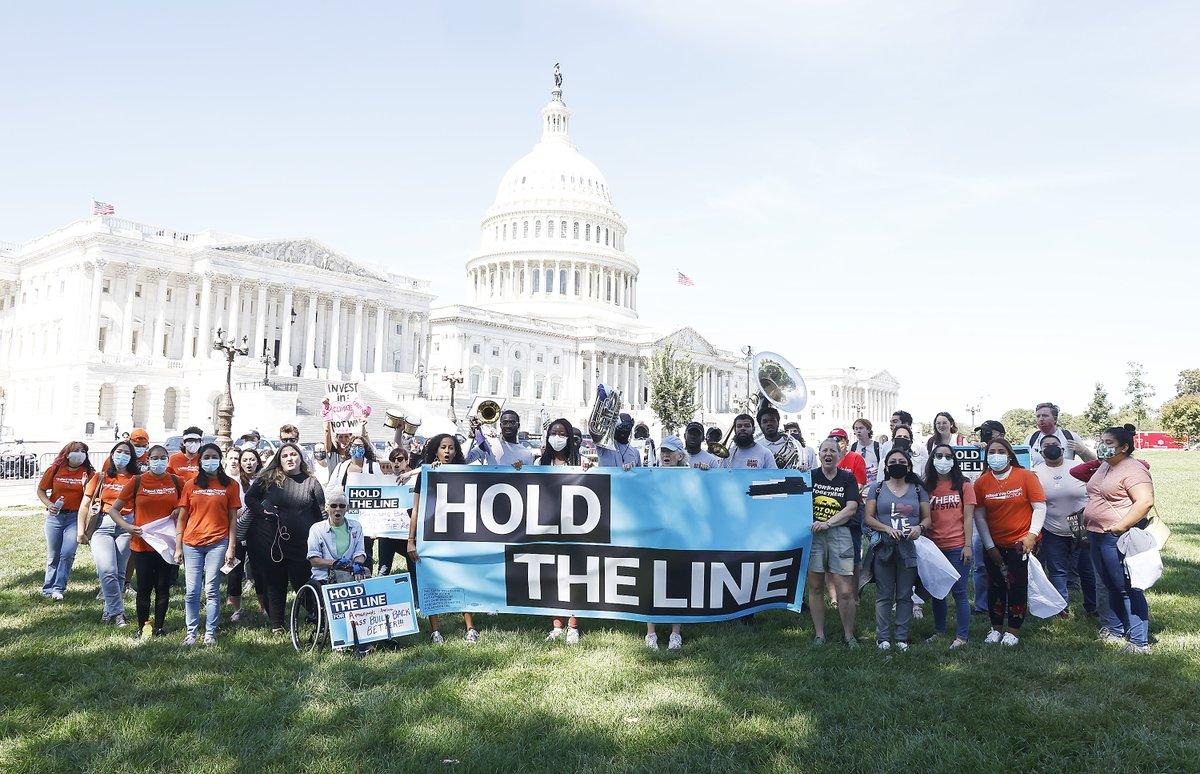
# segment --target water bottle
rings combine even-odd
[[[54,503],[52,507],[46,510],[46,517],[56,516],[60,512],[65,501],[63,496],[59,496],[57,500]]]

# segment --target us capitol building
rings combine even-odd
[[[370,404],[422,416],[424,433],[449,429],[450,376],[462,375],[455,394],[456,415],[464,418],[474,396],[494,397],[520,413],[524,428],[536,431],[551,417],[585,420],[597,382],[622,389],[627,410],[654,427],[647,366],[655,350],[668,340],[698,365],[697,398],[704,423],[727,428],[747,390],[746,356],[716,347],[692,327],[659,331],[639,322],[639,264],[626,250],[627,229],[602,172],[578,151],[571,138],[572,116],[558,84],[539,116],[540,141],[503,175],[494,202],[482,219],[480,248],[466,261],[466,304],[438,305],[415,260],[411,276],[347,257],[314,239],[258,240],[214,231],[182,232],[106,215],[79,220],[20,244],[0,243],[0,437],[54,442],[69,438],[113,439],[114,432],[144,425],[155,439],[176,433],[189,424],[214,427],[216,404],[225,387],[226,357],[211,346],[218,331],[249,348],[233,365],[234,432],[256,427],[271,437],[285,420],[299,425],[303,440],[317,440],[326,381],[356,379]],[[811,396],[797,420],[810,440],[863,414],[883,426],[897,405],[898,383],[888,372],[845,367],[802,371]],[[782,342],[762,341],[761,345],[803,365]]]

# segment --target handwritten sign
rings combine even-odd
[[[372,408],[363,402],[360,394],[358,382],[351,381],[327,382],[326,405],[322,413],[322,419],[329,423],[334,434],[361,434],[366,420],[371,414]]]

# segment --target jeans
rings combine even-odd
[[[960,577],[954,584],[951,591],[954,600],[956,619],[956,637],[963,640],[967,640],[971,613],[971,609],[968,604],[967,583],[968,572],[962,561],[963,548],[955,548],[941,551],[947,559],[960,573]],[[948,603],[946,599],[933,599],[931,604],[934,616],[935,631],[940,634],[945,634],[947,626]]]
[[[912,598],[917,568],[906,566],[896,550],[887,561],[874,557],[873,573],[877,588],[876,615],[876,642],[891,641],[893,605],[895,609],[895,639],[899,642],[907,642],[913,607]]]
[[[988,598],[988,580],[984,550],[981,539],[976,535],[973,539],[972,547],[973,561],[974,566],[972,575],[974,592],[973,605],[973,610],[980,613],[987,613],[989,609]]]
[[[201,584],[202,579],[206,602],[206,635],[215,636],[220,616],[220,569],[224,562],[228,539],[213,544],[202,546],[183,545],[183,552],[186,576],[185,617],[187,634],[192,637],[198,633]]]
[[[1086,612],[1093,613],[1097,610],[1096,580],[1089,551],[1075,547],[1073,538],[1069,536],[1065,537],[1043,530],[1039,557],[1045,569],[1048,578],[1063,598],[1069,602],[1068,576],[1070,568],[1074,567],[1078,573]]]
[[[42,594],[48,596],[53,592],[65,593],[68,577],[74,562],[77,548],[78,511],[61,510],[57,515],[46,515],[44,530],[47,542],[47,559]]]
[[[1110,533],[1098,533],[1090,532],[1088,537],[1091,545],[1091,554],[1095,568],[1108,593],[1109,608],[1104,617],[1104,623],[1113,634],[1126,638],[1135,645],[1143,646],[1149,643],[1149,617],[1147,600],[1143,591],[1131,587],[1123,565],[1124,556],[1117,547],[1118,536]]]
[[[93,535],[90,541],[91,550],[104,600],[104,614],[106,618],[125,614],[123,598],[126,565],[129,558],[131,535],[123,530],[118,529],[106,516],[104,521]]]

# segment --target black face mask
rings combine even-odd
[[[631,432],[629,428],[621,428],[614,431],[614,439],[617,443],[624,444],[628,444]]]
[[[1054,445],[1050,446],[1044,446],[1041,451],[1042,456],[1047,460],[1054,461],[1063,457],[1063,450],[1060,446]]]
[[[900,463],[895,463],[887,466],[887,473],[890,478],[904,478],[909,472],[908,466]]]

